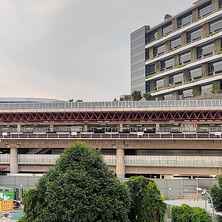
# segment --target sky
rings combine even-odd
[[[0,97],[28,97],[62,99],[81,99],[85,101],[105,101],[112,100],[120,95],[130,93],[130,33],[136,29],[144,25],[154,26],[162,21],[165,14],[170,14],[174,15],[191,6],[193,0],[1,0],[0,15]]]

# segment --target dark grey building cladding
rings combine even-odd
[[[131,33],[131,92],[136,91],[140,91],[143,95],[145,92],[145,53],[146,37],[146,33],[149,29],[149,26],[143,26],[143,27]]]

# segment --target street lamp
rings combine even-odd
[[[199,187],[197,187],[197,191],[201,191],[202,196],[207,196],[207,197],[210,201],[210,203],[212,207],[212,221],[216,221],[214,220],[215,218],[215,211],[214,207],[213,200],[209,192],[205,189],[203,189]],[[205,207],[206,209],[206,206]]]

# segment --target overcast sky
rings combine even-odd
[[[110,100],[120,95],[129,93],[130,89],[130,71],[129,60],[130,62],[129,40],[130,32],[143,25],[155,25],[163,20],[164,14],[168,13],[173,15],[191,6],[193,0],[1,0],[0,11],[0,97],[37,97],[65,99],[102,100]]]

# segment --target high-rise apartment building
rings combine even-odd
[[[131,34],[131,91],[141,91],[142,94],[147,93],[151,95],[153,99],[160,100],[198,98],[205,98],[220,97],[222,90],[222,0],[199,0],[194,3],[192,7],[182,12],[175,16],[166,15],[162,23],[152,28],[145,26],[137,30]]]

